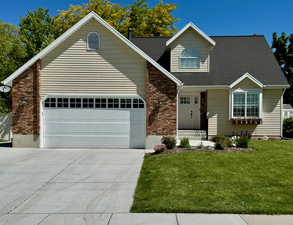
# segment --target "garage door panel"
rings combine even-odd
[[[46,125],[46,136],[51,135],[58,134],[56,135],[68,134],[68,131],[70,131],[70,134],[75,135],[87,135],[85,134],[92,135],[101,135],[105,134],[110,135],[128,135],[129,133],[130,125],[128,122],[122,123],[90,123],[75,123],[59,122],[61,123],[55,122],[51,122]]]
[[[84,99],[82,97],[78,97],[80,101],[78,108],[73,107],[69,104],[60,105],[68,107],[66,108],[59,107],[59,103],[60,97],[50,97],[49,101],[45,100],[45,107],[43,115],[44,125],[43,135],[45,147],[87,147],[92,148],[96,147],[113,148],[144,148],[145,144],[145,128],[146,130],[144,102],[140,100],[131,100],[130,103],[131,107],[129,107],[129,98],[122,100],[119,99],[119,108],[106,108],[96,108],[95,97],[90,108],[83,108]],[[64,97],[68,102],[72,98],[78,99],[76,97]],[[123,102],[124,107],[121,106]],[[84,97],[88,99],[90,97]]]
[[[49,136],[47,140],[50,140],[50,143],[45,143],[45,145],[51,144],[50,145],[50,146],[59,147],[70,147],[74,148],[78,147],[91,148],[99,147],[112,148],[128,148],[129,146],[129,140],[127,136],[93,136],[83,135],[85,136],[79,135],[81,136]],[[115,142],[113,142],[113,139],[115,139]]]
[[[61,116],[62,117],[64,122],[65,121],[70,121],[77,122],[75,121],[84,122],[89,122],[96,121],[96,118],[99,118],[99,122],[105,121],[104,122],[118,121],[118,122],[122,120],[123,121],[127,120],[127,122],[130,118],[130,114],[129,110],[104,110],[76,109],[53,109],[55,110],[50,110],[50,113],[46,113],[46,120],[49,121],[60,121]],[[70,116],[67,115],[70,113]]]

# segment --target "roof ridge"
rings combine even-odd
[[[266,35],[260,34],[255,34],[251,35],[210,35],[210,37],[263,37]],[[133,37],[133,39],[140,38],[172,38],[172,36],[166,37],[162,36],[158,36],[146,37],[141,36],[137,37]]]
[[[161,36],[157,36],[145,37],[141,36],[137,37],[133,36],[135,37],[131,37],[135,39],[136,38],[171,38],[172,36],[167,37]]]
[[[266,35],[258,34],[255,34],[251,35],[210,35],[210,37],[263,37]]]

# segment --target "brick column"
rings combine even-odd
[[[147,135],[162,136],[176,136],[176,109],[177,99],[176,101],[177,93],[177,85],[165,75],[153,66],[150,64],[148,64],[148,74],[145,80],[145,96],[147,107]]]
[[[34,137],[32,141],[38,140],[40,123],[39,118],[39,104],[40,99],[39,92],[39,79],[41,66],[41,62],[38,61],[14,80],[12,87],[12,131],[15,139],[19,135],[23,136],[28,135],[30,138]],[[28,146],[27,140],[25,145]]]

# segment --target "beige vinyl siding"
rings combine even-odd
[[[247,131],[251,134],[255,136],[281,136],[281,107],[282,89],[263,89],[263,117],[262,124],[258,125],[233,125],[229,118],[229,90],[208,90],[208,111],[209,115],[208,128],[208,132],[209,136],[213,136],[219,134],[227,135],[240,134],[240,132],[245,132]]]
[[[251,89],[259,89],[260,87],[254,82],[248,78],[246,78],[239,83],[232,88],[235,89],[242,88]]]
[[[91,20],[72,35],[58,47],[46,56],[42,61],[42,68],[40,76],[40,92],[41,96],[58,93],[63,94],[135,94],[144,95],[144,79],[146,72],[146,61],[140,56],[132,50],[112,33],[101,25],[96,20]],[[92,51],[87,50],[87,36],[89,32],[99,32],[101,40],[100,50]]]
[[[206,40],[205,40],[198,34],[194,31],[190,29],[188,29],[179,37],[171,44],[171,72],[208,72],[209,70],[209,51],[211,46],[210,46]],[[200,68],[198,69],[184,69],[180,68],[180,58],[182,51],[187,48],[195,48],[200,54],[201,59],[200,62]]]

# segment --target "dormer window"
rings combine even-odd
[[[187,48],[182,51],[180,58],[180,67],[183,69],[196,69],[200,68],[200,55],[195,48]]]
[[[96,50],[100,48],[100,37],[98,33],[94,32],[90,32],[87,37],[87,49],[90,50]]]

